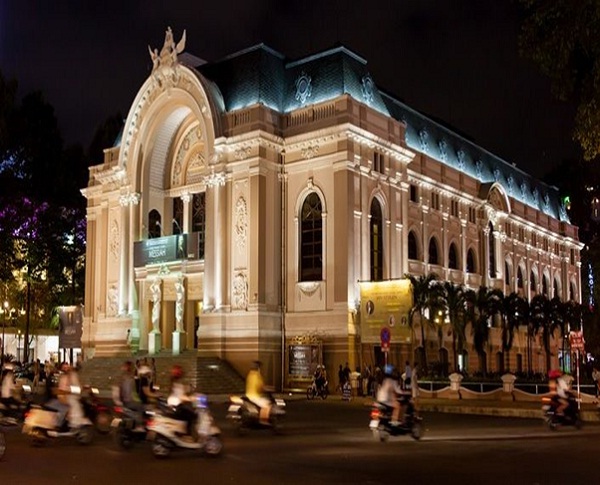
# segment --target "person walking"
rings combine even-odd
[[[594,368],[592,374],[592,378],[595,384],[595,390],[596,402],[600,396],[600,372],[598,368]]]

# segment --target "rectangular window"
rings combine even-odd
[[[507,236],[508,237],[512,237],[511,226],[511,224],[507,222],[505,224],[505,232]]]
[[[536,233],[532,232],[531,237],[531,245],[535,247],[537,246],[537,237]]]
[[[573,265],[575,264],[575,252],[573,248],[571,248],[570,253],[570,264]]]
[[[558,242],[555,242],[554,247],[554,252],[556,256],[559,256],[560,254],[560,246]]]
[[[373,154],[373,162],[374,162],[373,166],[375,171],[379,173],[384,174],[385,172],[384,155],[376,151]]]
[[[418,202],[418,187],[412,184],[410,186],[410,201],[413,202]]]
[[[523,227],[519,227],[518,233],[519,237],[518,238],[520,242],[524,242],[525,238],[524,233],[524,229]]]
[[[432,191],[431,196],[431,208],[435,210],[439,210],[440,206],[439,199],[439,194],[435,192]]]
[[[547,238],[544,238],[543,241],[543,247],[544,251],[548,252],[549,248],[549,242]]]
[[[459,202],[456,200],[452,200],[451,203],[451,215],[455,217],[458,217],[459,215]]]
[[[469,207],[469,216],[468,218],[469,222],[474,223],[476,223],[476,209],[472,207]]]

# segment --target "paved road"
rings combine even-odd
[[[356,402],[351,403],[329,400],[325,402],[292,401],[288,403],[288,416],[284,435],[275,436],[266,431],[256,431],[242,437],[236,436],[224,420],[225,404],[214,405],[213,410],[222,429],[225,446],[223,456],[213,459],[186,452],[175,454],[167,460],[159,461],[152,457],[149,446],[140,446],[126,453],[116,450],[109,437],[99,436],[90,447],[82,447],[68,440],[56,441],[43,448],[31,448],[25,436],[13,431],[7,435],[8,451],[0,466],[0,484],[62,484],[71,483],[94,484],[180,484],[200,483],[223,484],[293,484],[324,483],[366,484],[403,483],[420,484],[450,483],[473,484],[565,484],[584,480],[597,484],[597,457],[600,426],[590,425],[579,431],[564,429],[554,432],[545,429],[539,420],[515,419],[428,413],[424,415],[425,435],[418,443],[407,437],[392,438],[386,444],[374,441],[368,429],[369,409]]]

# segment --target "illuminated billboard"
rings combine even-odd
[[[412,287],[409,279],[372,282],[360,282],[361,303],[360,307],[361,339],[363,343],[381,343],[382,331],[385,327],[391,336],[391,344],[411,343],[412,333],[408,323],[409,312],[413,305]]]

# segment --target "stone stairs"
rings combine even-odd
[[[138,358],[141,362],[146,357],[149,364],[153,356],[155,360],[156,372],[156,383],[163,393],[168,392],[170,381],[170,370],[175,363],[181,365],[185,373],[184,380],[195,387],[196,391],[208,394],[238,394],[244,392],[245,384],[244,378],[238,374],[228,362],[217,357],[200,357],[194,352],[185,352],[176,356],[165,353],[152,356],[138,354],[130,358],[122,357],[96,357],[83,363],[80,373],[81,384],[89,384],[105,392],[110,391],[113,386],[119,383],[121,372],[121,367],[124,361],[129,360],[135,362]]]

